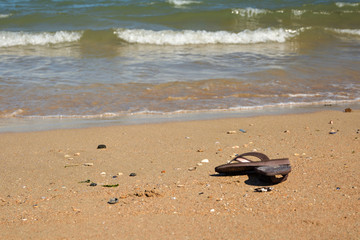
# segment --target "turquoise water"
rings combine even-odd
[[[349,105],[357,106],[360,102],[360,1],[210,1],[200,0],[126,1],[105,0],[87,1],[44,0],[26,1],[0,1],[0,132],[29,124],[44,124],[60,128],[64,119],[71,119],[81,125],[85,120],[90,123],[133,121],[175,118],[186,119],[189,114],[198,118],[215,112],[218,116],[236,113],[241,116],[251,111],[262,113],[281,110],[311,109],[326,105],[341,106]]]

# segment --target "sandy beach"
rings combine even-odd
[[[20,133],[0,133],[1,152],[0,197],[0,239],[360,239],[360,110],[353,110],[352,112],[330,111],[297,115],[286,115],[167,123],[143,125],[119,126]],[[218,176],[213,168],[232,159],[234,155],[258,150],[272,158],[289,158],[293,169],[287,181],[273,186],[273,190],[269,192],[254,192],[263,184],[252,176]],[[108,204],[110,198],[118,198],[118,204]],[[100,144],[106,145],[106,149],[97,149]]]

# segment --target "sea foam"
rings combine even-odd
[[[52,33],[48,32],[35,33],[25,32],[18,32],[0,31],[0,47],[22,46],[25,45],[40,45],[53,44],[78,41],[81,38],[82,34],[81,32],[74,32],[60,31]]]
[[[3,18],[7,18],[12,16],[12,14],[0,14],[0,19]]]
[[[157,31],[138,29],[116,29],[114,32],[119,38],[130,43],[164,45],[179,45],[202,44],[245,44],[254,43],[277,42],[284,42],[298,34],[298,31],[282,29],[260,29],[252,31],[246,30],[238,33],[234,33],[225,31],[210,32],[206,31],[194,31],[192,30],[176,31],[169,30]]]
[[[328,28],[326,29],[337,33],[343,34],[358,35],[360,36],[360,29],[334,29]]]
[[[267,10],[254,8],[248,7],[250,8],[240,9],[232,9],[232,14],[241,15],[239,16],[246,17],[252,17],[256,16],[260,14],[264,14],[267,13]]]
[[[174,5],[178,7],[182,7],[182,6],[191,4],[195,3],[199,3],[198,1],[186,0],[168,0],[169,3]]]
[[[336,6],[340,8],[345,7],[354,7],[359,6],[359,3],[353,3],[339,2],[334,3],[336,4]]]

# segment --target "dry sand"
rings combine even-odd
[[[120,126],[24,133],[0,133],[0,160],[1,164],[0,185],[0,239],[360,239],[360,111],[349,113],[330,111],[310,114],[273,116],[126,126]],[[289,157],[293,168],[287,181],[274,186],[274,191],[259,193],[253,190],[262,184],[253,177],[243,176],[215,176],[214,167],[227,162],[234,154],[258,150],[272,158]],[[108,204],[109,199],[115,197],[120,200],[117,204]],[[98,185],[92,188],[89,183],[78,183],[88,179]],[[119,184],[119,187],[107,188],[103,184]],[[96,148],[101,143],[108,147],[102,150]],[[197,164],[207,158],[210,163]],[[92,163],[94,166],[84,166],[83,163]],[[337,134],[328,134],[333,128]],[[235,135],[226,133],[235,130]],[[136,172],[134,178],[128,175]],[[245,129],[245,134],[238,129]],[[197,170],[189,171],[194,166]]]

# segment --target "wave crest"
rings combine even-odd
[[[3,39],[0,42],[0,47],[7,47],[27,45],[40,45],[55,44],[69,42],[73,42],[77,41],[81,38],[82,34],[81,32],[76,32],[60,31],[52,33],[50,32],[33,33],[27,32],[14,32],[2,31],[0,34],[0,39]]]
[[[277,42],[281,43],[295,36],[300,32],[297,31],[284,29],[280,28],[281,29],[259,29],[254,31],[246,30],[238,33],[234,33],[223,31],[212,32],[204,31],[195,31],[191,30],[177,31],[168,30],[158,31],[139,29],[118,29],[113,32],[121,39],[130,43],[162,45],[179,45],[202,44],[245,44],[254,43]]]

